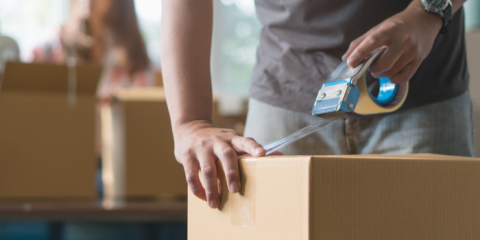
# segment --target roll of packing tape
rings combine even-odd
[[[357,104],[354,110],[355,113],[362,115],[367,115],[392,112],[398,110],[402,106],[405,101],[407,97],[409,84],[408,83],[400,84],[395,84],[389,83],[388,79],[381,79],[380,82],[381,86],[379,96],[376,98],[371,95],[367,87],[366,72],[358,79],[357,84],[360,94]]]

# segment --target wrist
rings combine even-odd
[[[178,133],[179,132],[187,131],[189,132],[194,131],[198,129],[201,129],[211,127],[216,127],[211,120],[206,119],[202,119],[198,118],[200,119],[192,119],[188,121],[184,121],[172,124],[172,126],[174,134]]]
[[[415,0],[405,9],[409,14],[410,15],[415,16],[416,22],[417,23],[423,23],[430,29],[436,33],[438,33],[441,29],[443,25],[443,20],[441,16],[425,11],[425,7],[423,5],[420,0]]]

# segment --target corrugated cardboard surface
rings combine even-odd
[[[175,160],[173,138],[168,111],[165,101],[150,102],[132,101],[123,102],[125,122],[125,126],[126,182],[126,197],[136,197],[161,195],[179,195],[186,196],[187,192],[187,186],[184,175],[182,165]]]
[[[330,240],[349,239],[355,240],[388,239],[398,240],[417,239],[480,239],[480,160],[472,158],[422,154],[418,155],[364,155],[334,156],[289,156],[241,159],[240,164],[243,178],[247,179],[242,187],[245,194],[229,194],[223,179],[222,204],[219,210],[210,210],[206,203],[189,193],[189,212],[188,227],[189,239],[202,240],[239,239],[326,239]],[[253,184],[247,181],[253,177]]]
[[[230,194],[226,185],[221,165],[216,165],[222,182],[222,202],[220,210],[213,210],[209,208],[206,202],[198,199],[190,192],[188,202],[188,238],[198,240],[214,240],[227,239],[231,240],[250,239],[308,239],[309,166],[311,157],[298,157],[294,158],[263,158],[256,161],[247,161],[243,158],[240,162],[242,174],[242,192],[251,192],[250,188],[255,188],[254,194]],[[254,181],[250,181],[253,177]]]
[[[3,80],[0,97],[0,199],[93,199],[95,195],[95,180],[96,158],[94,148],[94,124],[95,90],[101,71],[100,67],[94,66],[77,67],[77,101],[75,106],[70,106],[67,101],[67,81],[68,71],[66,66],[61,65],[8,63]]]
[[[104,126],[104,128],[114,127],[116,136],[111,147],[113,159],[111,158],[113,175],[117,176],[111,186],[106,188],[114,188],[110,194],[115,198],[140,199],[160,199],[182,197],[187,196],[187,186],[182,165],[175,161],[173,136],[163,88],[146,88],[142,89],[130,89],[118,93],[117,99],[112,108],[112,126]],[[113,165],[123,164],[122,168]]]

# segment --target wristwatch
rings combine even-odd
[[[440,33],[445,33],[447,32],[447,28],[451,22],[452,20],[452,4],[450,0],[421,0],[424,6],[426,11],[430,13],[434,13],[442,17],[443,23]]]

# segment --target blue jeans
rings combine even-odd
[[[475,153],[473,138],[472,107],[469,93],[467,92],[455,98],[386,115],[378,115],[355,118],[349,118],[341,119],[302,139],[280,150],[286,155],[329,155],[352,154],[392,154],[431,153],[474,157]],[[319,119],[308,114],[297,112],[267,104],[254,99],[250,99],[245,132],[245,136],[253,138],[263,145],[284,137],[293,132],[308,125],[315,123]]]

